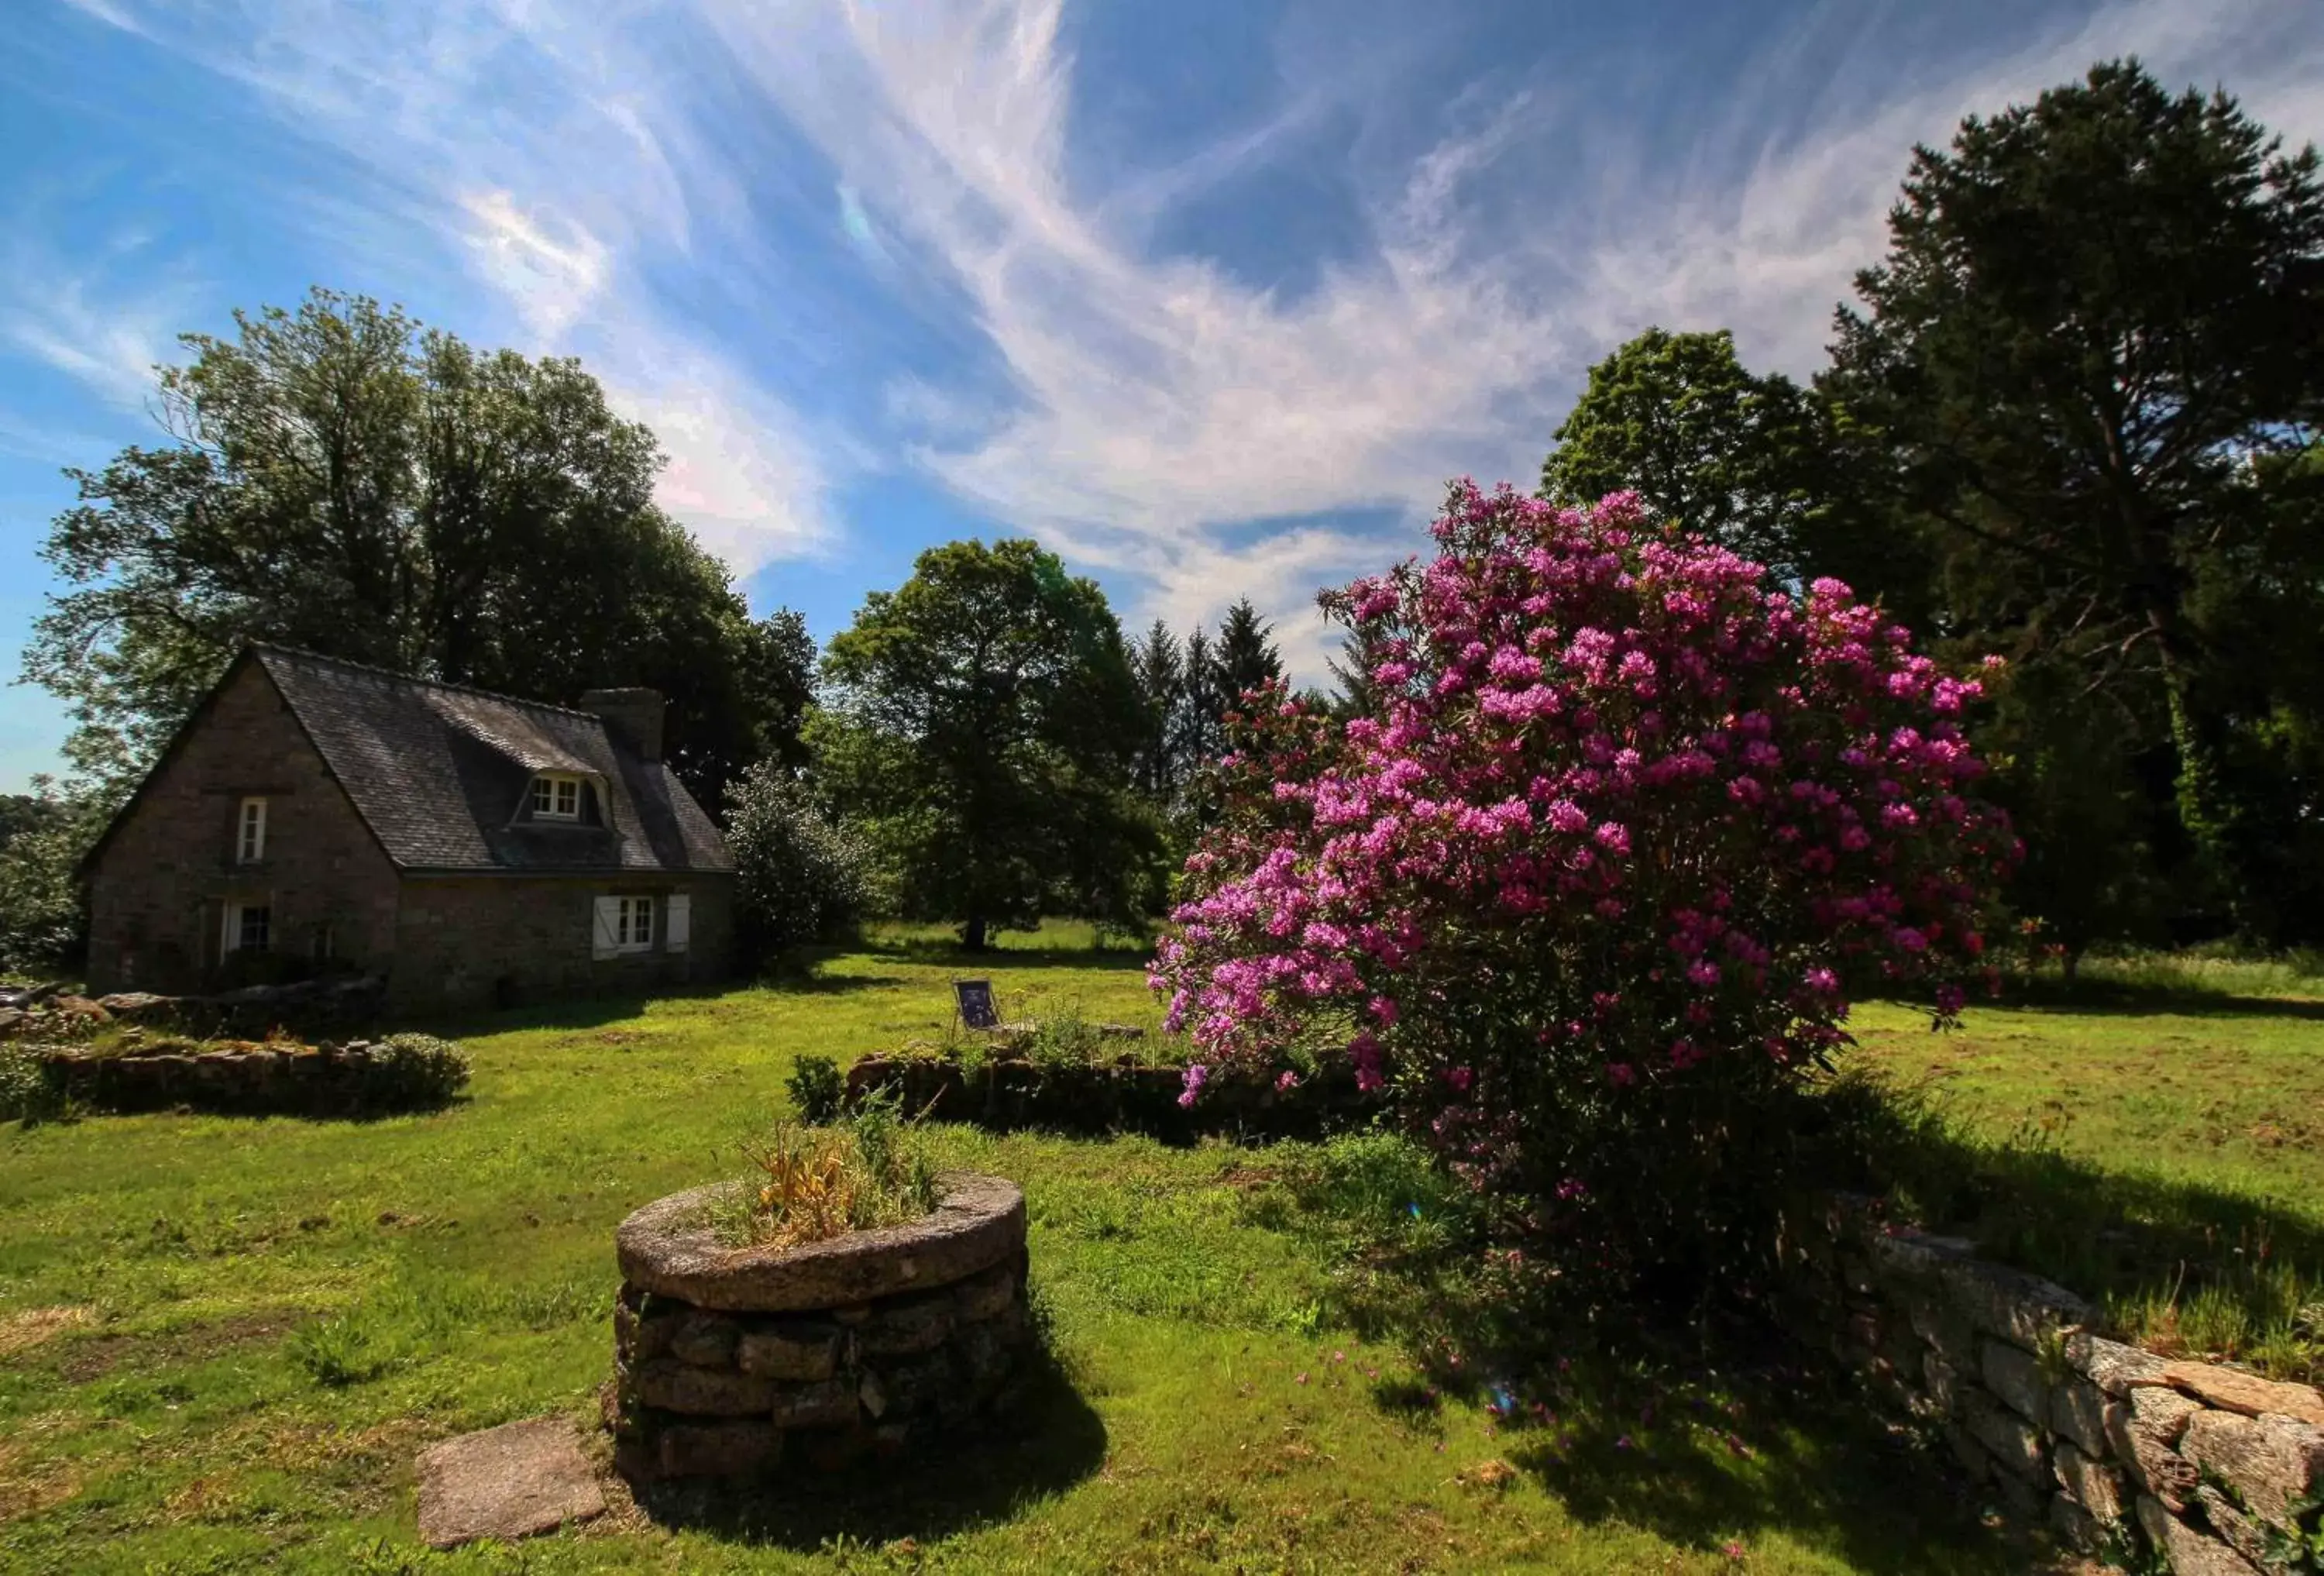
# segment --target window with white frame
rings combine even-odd
[[[225,904],[221,945],[222,954],[241,951],[262,952],[272,950],[271,905],[266,904],[234,903]]]
[[[654,947],[656,929],[656,899],[651,896],[604,896],[595,899],[593,953],[598,957],[648,952]]]
[[[236,847],[236,862],[246,864],[260,862],[264,858],[267,826],[267,800],[262,797],[252,797],[242,799],[237,821]]]
[[[579,819],[581,802],[581,779],[576,776],[563,774],[542,774],[533,779],[530,804],[532,816],[536,819],[573,821]]]

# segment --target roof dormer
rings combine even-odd
[[[585,799],[584,779],[580,774],[563,772],[540,772],[531,779],[529,798],[530,818],[535,821],[577,823],[583,818]]]

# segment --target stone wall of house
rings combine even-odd
[[[625,1285],[615,1305],[616,1376],[610,1411],[618,1469],[633,1480],[746,1475],[789,1466],[839,1471],[869,1456],[890,1456],[971,1421],[999,1405],[1021,1369],[1032,1336],[1025,1297],[1025,1261],[1021,1254],[946,1286],[822,1309],[762,1313],[708,1310]]]
[[[395,930],[395,960],[388,973],[389,1007],[397,1013],[414,1013],[650,990],[723,979],[730,970],[733,931],[733,879],[723,873],[699,872],[685,876],[474,875],[409,876],[404,880]],[[680,891],[691,897],[691,933],[686,952],[668,952],[659,926],[654,951],[603,958],[592,956],[593,903],[598,896],[650,894],[664,900]]]
[[[214,699],[205,723],[189,731],[155,770],[90,870],[91,934],[88,963],[91,994],[125,991],[189,993],[218,982],[225,904],[263,903],[271,908],[271,952],[300,960],[326,951],[342,966],[377,967],[394,943],[397,906],[396,872],[258,663],[250,663]],[[268,800],[264,858],[252,864],[237,863],[236,819],[244,797]]]
[[[2313,1533],[2324,1495],[2324,1393],[2205,1362],[2176,1361],[2093,1334],[2094,1309],[2063,1287],[1978,1258],[1971,1243],[1885,1224],[1862,1202],[1839,1199],[1789,1246],[1798,1274],[1785,1315],[1798,1333],[1830,1350],[1886,1408],[1935,1432],[1978,1487],[2022,1520],[2045,1520],[2067,1544],[2127,1564],[2155,1556],[2172,1571],[2205,1576],[2257,1576],[2267,1568],[2272,1541]]]

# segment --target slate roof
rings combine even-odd
[[[281,647],[258,645],[248,655],[263,667],[391,859],[402,869],[452,871],[692,871],[733,870],[732,861],[716,826],[663,762],[649,762],[611,736],[602,718],[583,712],[442,683]],[[592,781],[600,812],[594,825],[520,821],[534,774],[545,770],[576,773]]]

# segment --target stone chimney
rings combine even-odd
[[[659,762],[663,758],[663,740],[666,703],[660,692],[648,687],[589,689],[580,699],[579,709],[600,716],[613,737],[649,762]]]

